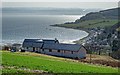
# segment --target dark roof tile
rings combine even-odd
[[[77,51],[83,46],[76,44],[66,44],[61,43],[57,44],[45,44],[43,45],[43,49],[49,49],[62,50],[68,50],[73,51]]]

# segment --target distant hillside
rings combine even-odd
[[[97,12],[91,12],[87,14],[79,19],[78,19],[74,22],[69,22],[62,24],[57,24],[52,26],[56,26],[69,28],[80,29],[88,29],[99,28],[103,28],[110,27],[118,23],[118,15],[119,17],[118,12],[120,11],[118,11],[120,8],[115,8],[113,9],[104,10]]]
[[[91,12],[89,13],[77,20],[74,22],[78,22],[77,23],[82,21],[89,20],[103,19],[118,19],[118,15],[119,17],[118,12],[120,11],[118,11],[120,8],[115,8],[113,9],[104,10],[97,12]]]

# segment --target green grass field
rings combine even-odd
[[[42,54],[30,53],[23,53],[17,52],[13,53],[5,51],[2,51],[2,66],[5,67],[13,67],[11,68],[3,68],[2,72],[5,73],[28,73],[24,70],[21,70],[21,68],[24,68],[32,70],[41,70],[52,73],[117,73],[118,71],[118,69],[116,68],[108,67],[104,66],[100,66],[89,64],[87,64],[79,62],[75,62],[67,60],[63,60],[61,57],[61,59],[57,57],[55,58],[52,56],[48,57],[50,56],[40,55]]]
[[[57,26],[71,28],[77,28],[75,29],[84,28],[94,28],[98,27],[103,28],[112,26],[118,22],[118,20],[113,20],[110,19],[106,20],[89,20],[81,22],[77,24],[65,24],[55,25]]]

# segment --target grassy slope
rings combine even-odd
[[[94,28],[98,27],[102,28],[114,25],[115,24],[119,21],[115,20],[110,20],[112,19],[107,20],[103,20],[99,19],[100,20],[89,20],[81,22],[77,24],[65,24],[55,25],[57,26],[70,28],[74,28],[78,29],[81,28],[79,29],[84,28]],[[104,21],[105,21],[105,22],[104,23]]]
[[[0,65],[2,63],[2,53],[0,52]],[[2,70],[1,65],[0,66],[0,75],[2,74]]]
[[[81,72],[90,73],[113,73],[118,72],[118,71],[117,67],[115,70],[115,68],[100,66],[91,65],[87,64],[81,63],[70,61],[66,61],[52,57],[41,56],[40,54],[40,56],[35,53],[26,54],[22,53],[14,53],[6,52],[2,52],[2,61],[3,59],[2,64],[4,66],[14,66],[18,68],[28,68],[32,70],[42,70],[50,72],[59,73],[83,73]],[[3,68],[3,73],[8,72],[14,72],[12,73],[16,72],[15,70],[11,71],[6,71],[7,69],[4,70]],[[31,55],[32,54],[34,55]]]

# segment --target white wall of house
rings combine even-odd
[[[42,49],[38,47],[36,47],[35,50],[35,52],[41,52]]]
[[[59,56],[68,57],[77,58],[75,57],[82,58],[86,57],[86,51],[83,47],[82,50],[76,51],[70,51],[60,50],[60,52],[57,51],[59,50],[52,50],[52,52],[49,52],[49,49],[44,49],[44,51],[40,52],[46,54]]]
[[[78,51],[78,56],[79,58],[83,58],[86,57],[86,49],[84,47],[80,47],[82,48]]]
[[[50,53],[49,49],[34,48],[36,49],[34,50],[40,53],[45,54],[46,54],[59,56],[68,57],[77,58],[75,57],[82,58],[86,57],[86,50],[83,46],[79,51],[70,51],[64,50],[60,50],[60,52],[57,51],[59,50],[52,50]],[[33,51],[33,47],[28,47],[28,50],[27,47],[23,48],[28,51]]]
[[[27,51],[33,51],[33,47],[25,47],[23,48]]]
[[[45,49],[45,54],[47,54],[59,56],[63,56],[62,50],[61,49],[59,53],[58,50],[52,50],[52,52],[49,52],[49,49]]]
[[[62,54],[66,57],[70,57],[75,58],[77,57],[77,52],[75,51],[64,51],[64,54]]]

